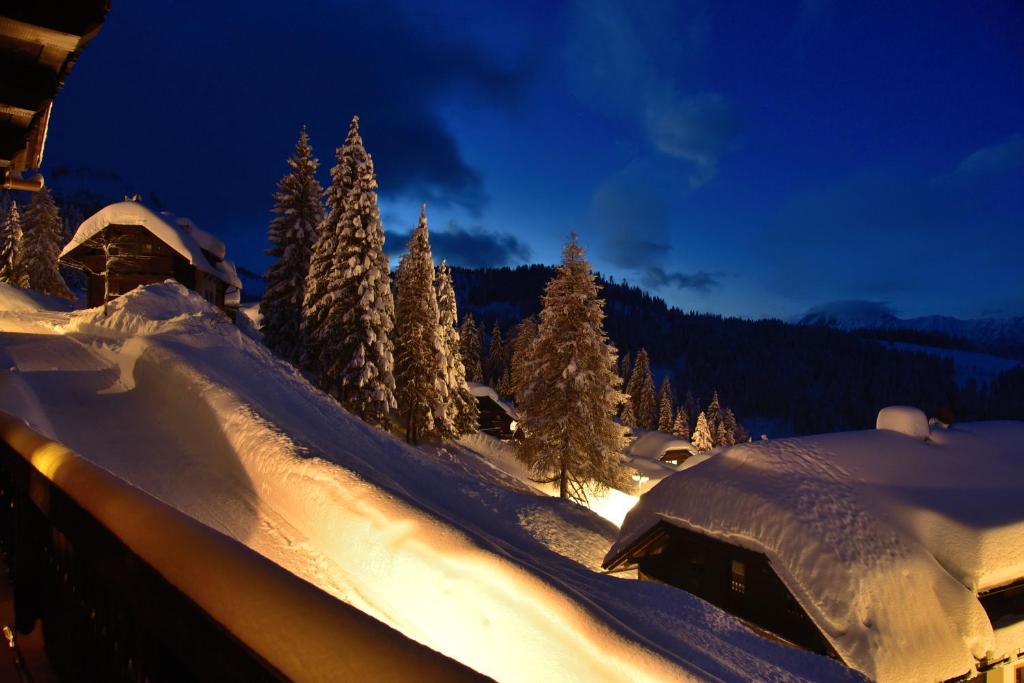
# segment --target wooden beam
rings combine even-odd
[[[57,30],[20,21],[6,17],[0,15],[0,34],[9,36],[22,41],[46,47],[56,48],[66,53],[70,53],[78,49],[81,41],[81,36],[62,32]]]

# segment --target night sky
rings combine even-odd
[[[963,317],[1024,314],[1024,6],[1019,0],[900,3],[804,2],[505,2],[273,2],[114,0],[106,24],[76,65],[56,102],[43,173],[64,166],[80,180],[158,196],[163,206],[222,236],[237,263],[262,272],[269,264],[263,252],[273,192],[303,123],[309,130],[325,182],[352,115],[359,114],[364,140],[375,161],[389,249],[400,249],[427,201],[436,256],[468,266],[556,263],[568,231],[576,229],[598,271],[641,285],[681,308],[739,315],[791,317],[830,300],[862,300],[905,316],[942,312]]]

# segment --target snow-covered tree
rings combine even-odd
[[[446,381],[449,400],[448,409],[454,428],[454,436],[471,433],[477,430],[479,413],[476,399],[471,393],[466,382],[466,375],[460,351],[460,336],[454,325],[457,319],[457,304],[450,270],[443,259],[438,269],[436,286],[440,328],[443,336],[446,360]]]
[[[532,316],[525,318],[518,324],[515,336],[512,342],[511,369],[511,386],[513,395],[518,402],[523,387],[528,383],[529,377],[526,370],[531,348],[537,334],[538,329],[537,320]]]
[[[717,440],[718,427],[721,421],[721,409],[717,389],[713,394],[712,400],[704,411],[707,419],[709,430],[715,440]],[[722,445],[717,442],[713,445],[717,446]]]
[[[22,215],[22,238],[20,252],[20,257],[28,279],[28,286],[37,291],[50,295],[70,299],[74,298],[58,269],[58,260],[63,242],[63,225],[58,208],[48,189],[44,188],[35,194]]]
[[[692,432],[695,427],[695,422],[696,417],[701,411],[701,406],[699,401],[692,391],[687,390],[683,405],[683,406],[690,421],[688,425]]]
[[[439,312],[434,280],[435,272],[429,240],[429,233],[424,205],[421,210],[419,222],[411,237],[396,273],[394,373],[398,410],[405,425],[407,442],[416,443],[423,437],[432,434],[451,437],[455,434],[454,422],[447,410],[448,397],[446,347],[439,322]]]
[[[508,399],[514,397],[514,392],[510,369],[506,368],[495,388],[500,397]]]
[[[506,352],[505,345],[499,324],[496,319],[492,329],[486,367],[486,378],[488,383],[494,386],[499,382],[505,370],[506,360]]]
[[[673,425],[673,404],[671,384],[667,375],[663,380],[659,392],[659,407],[658,430],[665,433],[670,433]]]
[[[21,250],[23,237],[21,218],[16,201],[12,201],[0,225],[0,281],[18,287],[28,287],[28,273],[24,266]]]
[[[596,279],[573,234],[563,253],[563,261],[545,288],[537,336],[532,345],[525,369],[530,381],[522,388],[519,407],[522,417],[524,436],[516,453],[540,482],[558,482],[560,497],[585,501],[587,483],[597,490],[623,483],[623,475],[618,463],[618,455],[624,444],[623,429],[613,420],[617,406],[626,398],[618,389],[622,381],[616,372],[616,351],[604,331],[604,301],[599,298]]]
[[[480,333],[472,314],[467,312],[459,329],[461,355],[466,371],[467,381],[479,383],[484,382],[481,358],[481,352]]]
[[[632,359],[630,353],[627,351],[620,357],[617,368],[618,368],[618,373],[622,379],[624,388],[629,385],[630,375],[632,367]]]
[[[637,429],[637,421],[633,409],[632,401],[627,396],[622,405],[620,416],[620,420],[622,424],[632,429]]]
[[[394,394],[392,330],[394,325],[394,304],[390,284],[388,258],[384,250],[384,231],[381,224],[376,192],[377,184],[371,157],[364,147],[358,128],[358,117],[354,117],[344,144],[337,152],[337,165],[331,170],[332,182],[327,192],[327,216],[321,226],[307,281],[303,326],[310,365],[319,372],[318,383],[352,413],[371,423],[382,424],[396,404]]]
[[[713,440],[705,413],[701,412],[698,417],[696,427],[691,441],[693,445],[698,452],[705,452],[710,450],[714,447]]]
[[[650,430],[656,429],[658,422],[658,410],[653,379],[646,350],[642,347],[637,354],[635,365],[631,374],[631,379],[626,392],[631,396],[633,411],[639,428]]]
[[[290,170],[279,182],[272,211],[274,215],[268,230],[268,240],[273,246],[265,253],[278,259],[266,273],[266,288],[260,307],[262,318],[261,328],[266,345],[282,357],[293,362],[300,362],[302,353],[302,309],[312,253],[317,242],[318,228],[325,217],[321,198],[323,190],[315,175],[320,162],[315,158],[305,127],[303,127],[293,154],[287,161]]]
[[[714,441],[716,447],[720,447],[732,445],[730,442],[731,436],[728,432],[723,422],[720,422],[717,429]]]
[[[738,425],[733,412],[730,408],[724,408],[722,415],[722,420],[721,424],[723,432],[721,445],[728,446],[734,445],[738,443],[737,438]]]
[[[680,438],[688,440],[690,438],[689,419],[684,406],[680,406],[673,422],[671,433]]]

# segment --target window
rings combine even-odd
[[[745,566],[743,562],[735,560],[732,561],[731,580],[731,587],[734,592],[741,594],[745,594]]]
[[[1024,665],[1020,665],[1015,668],[1015,676],[1014,683],[1024,683]]]

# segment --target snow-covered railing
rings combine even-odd
[[[41,618],[51,663],[62,680],[205,680],[209,681],[312,680],[434,681],[485,680],[478,673],[420,644],[292,574],[243,545],[164,504],[62,446],[33,432],[21,421],[0,412],[0,541],[14,582],[16,629],[27,634]]]

